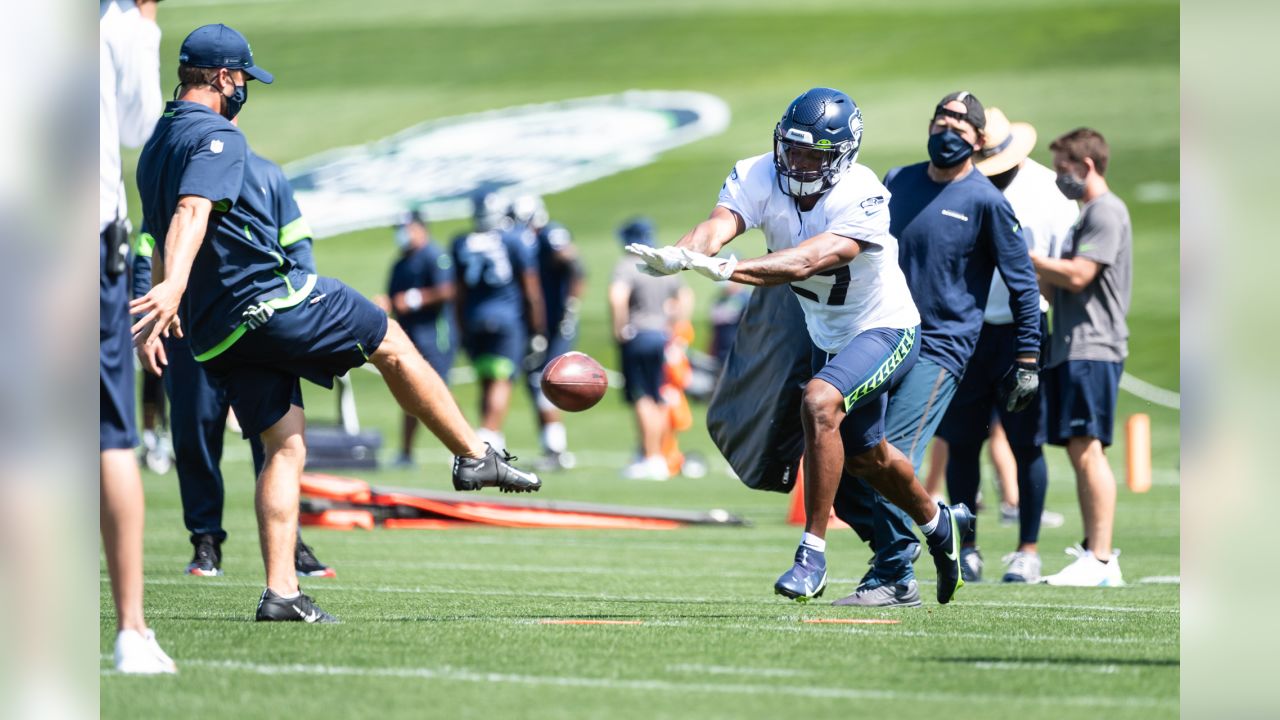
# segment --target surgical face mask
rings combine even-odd
[[[950,168],[961,164],[973,154],[973,146],[952,128],[947,128],[940,132],[929,136],[927,148],[931,163],[940,168]]]
[[[395,241],[398,249],[403,250],[401,251],[408,249],[410,245],[410,236],[406,226],[401,226],[396,228],[395,233]]]
[[[1077,178],[1074,174],[1068,173],[1058,173],[1056,180],[1056,184],[1061,193],[1067,198],[1071,200],[1079,200],[1085,195],[1085,184],[1084,180]]]
[[[235,85],[233,94],[229,97],[223,95],[224,101],[223,109],[221,114],[228,120],[234,119],[239,113],[247,100],[248,93],[246,84]]]

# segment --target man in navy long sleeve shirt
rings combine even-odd
[[[1010,304],[1017,327],[1018,364],[1010,370],[1008,402],[1014,406],[1035,395],[1037,384],[1036,370],[1040,344],[1039,289],[1019,224],[1008,202],[986,177],[974,170],[971,154],[981,147],[986,112],[971,93],[959,92],[943,97],[929,123],[929,162],[892,169],[884,181],[890,192],[890,233],[899,240],[899,261],[921,316],[922,345],[919,360],[890,399],[886,420],[888,441],[908,456],[919,474],[924,452],[956,389],[979,338],[994,268],[1000,270],[1010,290]],[[845,476],[837,496],[834,511],[876,549],[875,561],[855,593],[836,604],[871,606],[920,605],[919,593],[911,562],[919,547],[909,518],[877,494],[862,480]]]

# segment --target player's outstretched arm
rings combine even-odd
[[[724,245],[745,231],[745,223],[737,213],[723,206],[716,206],[708,219],[700,223],[683,236],[675,246],[711,256],[716,255]]]
[[[760,286],[779,285],[806,279],[819,273],[851,262],[862,250],[862,242],[834,233],[825,232],[806,240],[794,247],[773,252],[767,255],[738,262],[728,279],[744,284]]]
[[[162,264],[153,262],[153,271],[158,281],[147,294],[130,303],[130,315],[143,315],[131,328],[136,343],[143,345],[156,341],[162,334],[167,336],[170,328],[175,322],[179,303],[187,285],[191,268],[206,233],[212,202],[206,198],[190,195],[180,197],[165,240]]]

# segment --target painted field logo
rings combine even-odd
[[[659,153],[721,132],[729,125],[729,107],[720,99],[704,93],[672,91],[630,91],[619,94],[516,107],[430,121],[367,145],[335,149],[291,164],[285,167],[301,207],[317,237],[394,224],[406,209],[422,207],[431,219],[462,218],[470,213],[470,195],[482,188],[511,193],[553,193],[654,161]]]

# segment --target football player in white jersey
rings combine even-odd
[[[911,461],[885,440],[884,421],[889,392],[910,369],[919,354],[919,315],[898,264],[898,244],[889,231],[888,192],[870,169],[856,163],[863,127],[861,112],[851,98],[836,89],[814,88],[793,100],[775,129],[773,152],[739,161],[726,181],[711,216],[691,230],[672,248],[629,247],[653,274],[669,274],[690,268],[709,278],[762,286],[788,284],[799,300],[813,344],[813,378],[805,388],[801,412],[805,438],[804,456],[806,528],[793,565],[774,585],[777,593],[803,602],[822,594],[826,586],[825,533],[842,471],[864,478],[889,500],[903,509],[923,530],[939,572],[939,602],[948,603],[960,585],[959,538],[973,521],[968,507],[936,504],[916,479]],[[763,231],[769,253],[747,260],[714,257],[725,244],[753,227]]]

